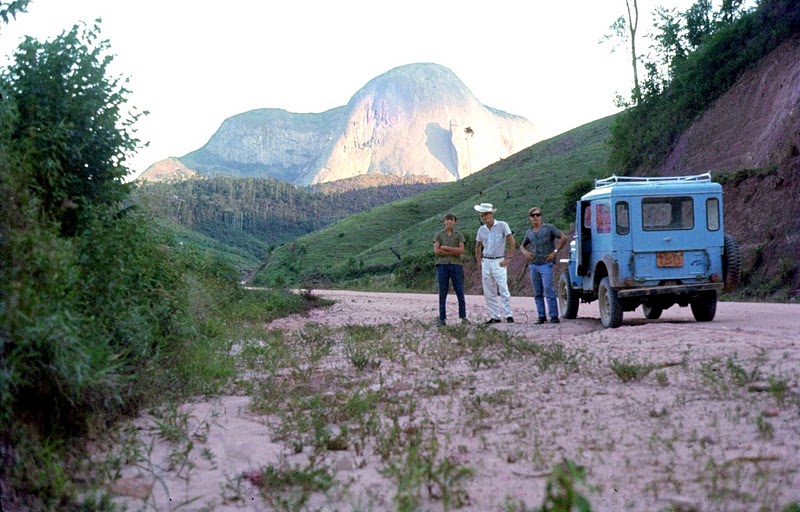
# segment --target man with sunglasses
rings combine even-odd
[[[506,222],[494,219],[494,214],[496,210],[491,203],[482,203],[473,207],[480,215],[481,224],[476,235],[475,257],[478,265],[481,270],[484,297],[491,316],[485,323],[490,324],[502,322],[497,298],[499,290],[503,312],[508,323],[514,322],[511,306],[511,297],[508,285],[506,268],[515,250],[516,243],[509,226]]]
[[[544,324],[547,320],[545,308],[545,297],[547,300],[547,311],[550,315],[550,323],[559,323],[559,316],[555,290],[553,283],[553,268],[557,252],[567,241],[567,236],[551,224],[543,224],[541,208],[534,207],[529,210],[529,220],[532,227],[527,232],[519,249],[529,262],[529,267],[531,283],[538,315],[537,324]]]

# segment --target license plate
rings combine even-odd
[[[656,257],[657,267],[664,268],[674,268],[683,266],[683,257],[684,253],[681,251],[676,251],[672,252],[657,252]]]

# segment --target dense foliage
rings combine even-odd
[[[326,192],[317,192],[271,178],[239,178],[227,176],[216,176],[205,179],[194,179],[182,182],[146,184],[139,188],[138,195],[151,212],[162,218],[168,218],[186,227],[241,250],[260,261],[271,248],[327,226],[349,215],[439,186],[431,183],[419,183],[377,186],[368,188]]]
[[[11,118],[7,140],[8,150],[19,156],[17,165],[26,175],[26,184],[35,196],[44,215],[60,224],[63,235],[73,236],[88,225],[91,219],[105,208],[120,201],[126,195],[126,187],[122,180],[127,171],[123,164],[125,158],[139,146],[131,128],[140,115],[126,112],[124,108],[128,91],[120,79],[108,78],[108,66],[113,58],[108,53],[108,41],[97,41],[98,27],[76,26],[51,41],[42,43],[29,37],[24,40],[14,55],[14,64],[4,72],[2,78],[8,98],[14,105],[17,114]]]
[[[648,75],[642,88],[642,98],[638,104],[621,114],[612,128],[610,166],[617,174],[647,173],[656,167],[668,153],[680,134],[715,100],[728,90],[741,75],[782,42],[800,31],[800,2],[796,0],[762,0],[754,11],[746,12],[736,9],[742,2],[724,2],[719,11],[712,14],[710,2],[699,0],[692,8],[679,15],[663,10],[657,11],[658,33],[654,35],[656,58],[645,63]]]
[[[127,91],[121,81],[108,77],[108,43],[99,39],[98,27],[75,27],[46,43],[27,38],[15,54],[15,62],[0,74],[3,100],[0,104],[0,224],[0,509],[76,510],[77,484],[70,464],[85,457],[71,458],[79,445],[74,436],[103,430],[119,418],[155,400],[216,391],[231,378],[234,370],[229,354],[234,327],[242,322],[262,322],[303,306],[303,299],[280,292],[247,293],[236,286],[238,272],[209,255],[176,243],[173,234],[134,208],[123,180],[125,156],[138,145],[131,125],[138,116],[123,112]],[[0,4],[0,15],[5,21],[10,12],[7,4]]]

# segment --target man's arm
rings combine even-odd
[[[533,258],[533,254],[526,247],[530,244],[530,240],[528,238],[527,233],[521,244],[519,248],[521,253],[523,254],[526,260],[530,260]]]
[[[481,265],[482,257],[482,243],[478,240],[477,242],[476,240],[475,251],[475,255],[476,261],[479,266]]]
[[[555,248],[556,252],[560,251],[563,246],[567,243],[568,239],[568,238],[565,233],[561,232],[561,235],[556,243],[557,246]]]
[[[504,255],[504,259],[500,264],[503,268],[509,264],[514,252],[516,248],[516,242],[512,234],[509,233],[506,237],[506,241],[509,249],[507,255]]]
[[[437,254],[444,255],[455,255],[457,256],[463,254],[465,250],[463,242],[460,242],[458,247],[448,246],[440,246],[439,249],[440,252]]]
[[[546,261],[553,261],[555,258],[557,253],[563,246],[567,242],[567,237],[562,231],[560,237],[555,240],[554,245],[554,252],[548,254],[545,258]]]

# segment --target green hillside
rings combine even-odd
[[[194,237],[198,245],[224,252],[230,252],[232,257],[260,263],[271,248],[329,225],[349,215],[439,186],[439,184],[422,180],[349,180],[329,186],[318,186],[312,189],[297,186],[271,178],[242,178],[226,176],[163,183],[143,183],[136,190],[136,202],[156,217],[181,227],[181,239]],[[239,268],[255,268],[240,259]],[[372,186],[358,188],[356,181]]]
[[[287,286],[296,285],[309,277],[335,282],[359,275],[389,273],[401,260],[406,261],[431,253],[433,235],[441,226],[441,219],[444,213],[452,210],[459,218],[458,228],[467,236],[469,248],[479,225],[478,217],[472,206],[482,202],[491,202],[498,208],[497,219],[508,221],[519,242],[527,227],[527,210],[535,205],[545,209],[547,220],[567,229],[570,221],[559,216],[563,205],[562,193],[567,186],[578,179],[598,177],[607,174],[608,147],[606,143],[613,117],[606,117],[537,144],[464,179],[418,195],[352,215],[328,227],[302,237],[273,251],[266,266],[255,278],[255,284]]]

